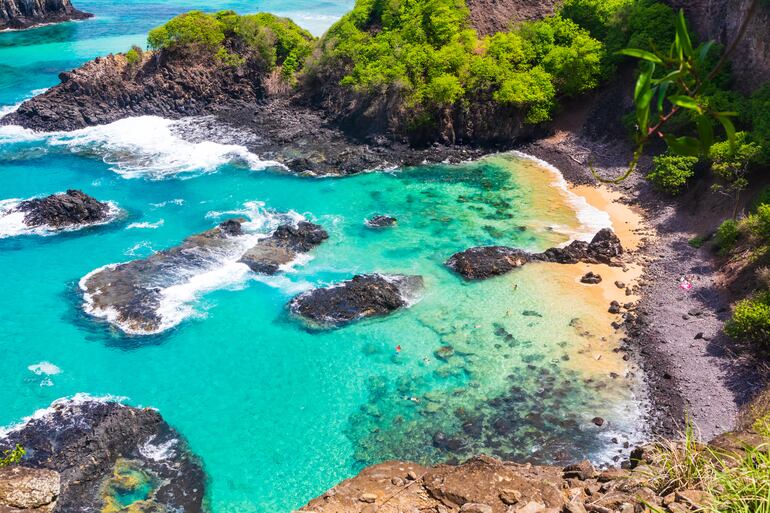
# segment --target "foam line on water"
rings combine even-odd
[[[104,220],[96,223],[92,223],[69,226],[59,228],[48,225],[43,225],[31,227],[24,223],[25,213],[16,209],[22,201],[27,201],[16,198],[0,200],[0,239],[11,237],[26,235],[48,236],[63,232],[67,232],[76,231],[84,228],[109,224],[124,214],[123,210],[119,208],[117,204],[111,201],[107,201],[109,208],[107,215]]]
[[[141,116],[122,119],[109,124],[94,126],[68,132],[37,132],[17,126],[0,126],[0,144],[35,144],[44,149],[58,149],[78,154],[99,156],[112,170],[125,178],[145,178],[157,180],[172,177],[214,172],[227,163],[259,171],[271,167],[282,167],[278,162],[262,160],[243,145],[235,144],[225,144],[206,139],[207,134],[213,136],[217,134],[199,133],[203,128],[195,124],[194,118],[176,121],[156,116]],[[182,138],[182,133],[193,137]]]
[[[612,228],[612,221],[608,213],[589,204],[585,198],[576,194],[570,190],[568,184],[560,170],[551,164],[543,160],[519,151],[510,152],[517,157],[535,162],[540,166],[551,172],[554,178],[552,185],[560,189],[568,203],[575,211],[580,227],[572,236],[577,240],[590,241],[597,232],[604,228]]]

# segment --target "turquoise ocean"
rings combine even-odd
[[[0,127],[0,210],[20,200],[75,188],[119,206],[123,215],[107,225],[60,233],[28,233],[0,214],[0,377],[0,426],[10,426],[61,397],[117,398],[130,405],[154,407],[187,438],[209,475],[208,504],[214,513],[288,512],[369,464],[395,458],[435,462],[482,453],[541,462],[587,457],[609,463],[621,448],[612,439],[634,443],[641,411],[637,379],[599,331],[609,323],[605,304],[590,300],[567,269],[538,264],[490,281],[467,283],[442,265],[451,254],[477,244],[506,244],[534,251],[588,237],[610,219],[567,191],[556,171],[516,153],[458,165],[439,165],[364,173],[348,178],[311,178],[290,176],[236,143],[222,144],[191,138],[195,123],[142,116],[69,133],[36,133],[16,127]],[[285,213],[317,222],[329,232],[331,238],[285,274],[265,278],[226,258],[165,292],[164,332],[148,336],[130,335],[85,311],[78,281],[100,266],[146,257],[230,217],[245,217],[268,229]],[[268,11],[287,16],[319,35],[353,3],[304,0],[171,2],[80,0],[76,7],[96,14],[95,19],[0,34],[0,112],[7,112],[24,99],[58,82],[57,75],[97,56],[143,44],[148,30],[186,9]],[[299,292],[369,272],[421,274],[426,288],[412,306],[393,315],[327,331],[309,331],[288,314],[284,304]],[[398,226],[378,231],[365,227],[364,220],[375,213],[397,216]],[[609,420],[601,430],[589,421],[597,415]],[[459,441],[448,452],[441,438]]]

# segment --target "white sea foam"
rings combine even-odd
[[[165,201],[158,203],[151,203],[152,206],[156,208],[163,208],[169,205],[181,206],[185,203],[184,199],[173,199],[171,200]]]
[[[28,370],[29,370],[35,374],[41,376],[43,375],[48,376],[56,375],[61,373],[61,369],[54,364],[46,361],[42,361],[42,362],[28,366]]]
[[[566,181],[563,175],[559,169],[547,162],[533,156],[517,151],[510,152],[520,158],[530,160],[535,162],[542,167],[552,172],[554,179],[552,185],[559,188],[570,205],[576,212],[576,216],[580,224],[580,228],[573,235],[574,239],[579,240],[590,241],[597,232],[604,228],[612,228],[612,222],[608,213],[597,208],[589,204],[585,198],[576,194],[570,190]]]
[[[83,224],[63,227],[59,228],[46,225],[31,227],[24,223],[25,213],[16,209],[23,200],[16,198],[0,200],[0,239],[24,235],[30,235],[47,236],[62,232],[75,231],[88,227],[109,224],[125,213],[113,202],[107,201],[109,208],[108,212],[104,220],[96,223]]]
[[[157,310],[161,322],[154,331],[139,331],[121,322],[119,314],[115,309],[98,307],[85,286],[89,278],[104,269],[113,267],[120,264],[110,264],[94,270],[80,280],[80,287],[84,294],[84,310],[91,315],[105,319],[128,334],[137,335],[157,334],[176,326],[186,319],[205,315],[198,303],[202,296],[214,290],[230,289],[235,290],[244,286],[251,280],[257,280],[286,291],[307,290],[310,284],[293,282],[284,276],[262,276],[252,272],[248,266],[238,261],[245,251],[254,246],[259,240],[268,236],[281,224],[296,223],[306,218],[297,212],[277,213],[266,209],[262,202],[247,202],[242,209],[225,212],[209,212],[206,217],[215,218],[242,216],[248,220],[241,225],[246,235],[230,238],[230,245],[216,251],[208,251],[203,255],[208,265],[191,267],[177,266],[166,271],[174,275],[159,277],[158,281],[172,284],[160,288],[160,304]],[[294,261],[280,268],[284,271],[290,271],[309,260],[309,256],[301,255]]]
[[[164,225],[164,219],[161,219],[155,222],[139,222],[131,223],[125,228],[130,229],[156,229]]]
[[[202,130],[194,124],[195,118],[177,121],[154,116],[128,117],[106,125],[89,127],[69,132],[36,132],[17,126],[0,126],[0,143],[37,143],[43,147],[63,149],[75,153],[101,157],[113,171],[126,178],[137,178],[162,179],[180,175],[184,176],[213,172],[225,164],[239,165],[256,171],[270,167],[281,167],[277,162],[262,160],[243,145],[219,143],[204,139],[208,133],[195,133],[196,129]]]
[[[90,402],[97,402],[108,403],[115,402],[121,404],[129,399],[123,396],[106,395],[102,396],[94,396],[90,394],[81,392],[69,397],[63,397],[52,402],[50,406],[37,410],[31,415],[23,418],[18,422],[5,427],[0,427],[0,439],[5,437],[11,433],[20,430],[29,422],[35,420],[44,420],[48,418],[53,418],[53,414],[59,410],[64,406],[70,404],[77,406],[83,405]],[[57,419],[57,424],[59,428],[63,429],[67,426],[59,424],[61,419]]]
[[[157,436],[153,436],[138,448],[140,454],[148,459],[159,462],[174,458],[176,454],[174,449],[180,441],[176,438],[172,438],[164,442],[157,442]]]

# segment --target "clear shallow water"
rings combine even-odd
[[[583,210],[580,219],[573,199],[551,184],[558,178],[546,169],[510,155],[459,166],[435,166],[333,180],[290,177],[236,145],[186,142],[179,137],[190,125],[143,117],[67,134],[36,134],[13,127],[0,128],[0,200],[19,199],[77,188],[125,209],[126,216],[110,225],[55,235],[0,237],[0,263],[5,291],[0,297],[0,425],[11,424],[60,397],[82,393],[126,397],[129,404],[155,407],[188,438],[210,476],[209,501],[216,513],[289,511],[367,464],[389,458],[409,458],[429,462],[481,452],[539,460],[558,459],[570,443],[569,459],[589,456],[606,462],[617,449],[610,438],[632,439],[639,412],[632,393],[634,382],[606,335],[606,301],[576,283],[575,269],[535,264],[510,275],[479,283],[465,283],[441,265],[454,252],[478,244],[508,244],[537,251],[591,233],[608,222],[600,213]],[[261,223],[275,212],[292,211],[325,226],[331,238],[290,274],[264,279],[236,267],[199,275],[177,297],[178,325],[159,335],[133,338],[83,312],[78,283],[83,276],[102,265],[144,257],[237,214]],[[55,84],[55,74],[88,58],[142,40],[141,32],[191,5],[135,2],[114,3],[80,2],[77,7],[97,13],[97,20],[0,35],[0,104],[13,104],[35,89]],[[373,271],[424,275],[427,289],[415,306],[385,319],[367,321],[329,332],[309,332],[288,316],[283,305],[298,291]],[[343,4],[211,3],[197,6],[337,15],[349,7]],[[363,219],[378,212],[397,216],[396,228],[378,231],[363,227]],[[439,431],[450,441],[451,452],[433,446]],[[597,414],[609,420],[609,427],[599,430],[589,420]]]

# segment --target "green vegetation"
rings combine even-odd
[[[720,451],[698,442],[693,427],[688,424],[682,442],[659,443],[654,455],[655,464],[661,467],[663,476],[657,481],[657,492],[662,495],[688,489],[703,490],[706,494],[698,510],[710,513],[770,513],[770,417],[764,416],[755,421],[751,429],[762,441],[756,445],[744,444],[734,450]],[[664,511],[654,507],[649,508],[654,512]]]
[[[647,179],[658,189],[668,194],[675,195],[681,193],[687,183],[695,174],[695,167],[699,160],[697,157],[674,155],[666,154],[660,156],[654,157],[652,171],[647,175]]]
[[[463,0],[402,1],[398,0],[358,0],[353,10],[331,28],[321,42],[321,52],[313,59],[309,69],[346,69],[341,85],[357,92],[374,96],[390,91],[399,93],[415,118],[431,118],[430,113],[446,111],[449,107],[479,102],[514,107],[522,112],[526,123],[537,123],[550,119],[560,99],[579,95],[596,87],[618,57],[608,57],[607,48],[619,48],[633,38],[644,40],[657,37],[647,23],[638,21],[635,16],[655,16],[655,31],[659,28],[658,17],[667,11],[673,28],[673,11],[658,2],[633,0],[568,0],[560,14],[538,21],[520,24],[510,31],[479,38],[469,24],[469,12]]]
[[[6,466],[19,463],[22,459],[25,454],[25,451],[22,446],[16,445],[15,449],[4,451],[0,457],[0,468],[6,467]]]
[[[721,184],[716,184],[713,189],[717,191],[733,197],[734,205],[732,216],[734,220],[737,216],[740,203],[740,194],[748,185],[748,175],[751,165],[756,163],[761,151],[760,146],[750,141],[747,132],[738,132],[731,142],[727,141],[713,144],[708,152],[712,163],[712,170],[716,177],[721,180]]]
[[[715,234],[714,241],[719,253],[722,255],[727,255],[734,247],[740,237],[741,233],[738,222],[733,219],[727,219],[719,226]]]
[[[139,46],[134,45],[125,55],[127,60],[130,65],[134,65],[138,63],[142,60],[143,50]]]
[[[736,305],[732,317],[725,326],[725,332],[730,336],[736,339],[764,344],[766,345],[770,344],[770,291],[763,291],[749,298],[739,301]]]
[[[188,54],[198,54],[214,56],[222,65],[236,67],[242,65],[248,60],[254,60],[268,71],[280,65],[283,78],[292,78],[300,69],[313,48],[313,37],[290,20],[265,13],[241,16],[232,11],[221,11],[215,14],[209,14],[198,11],[191,11],[174,18],[165,24],[150,31],[148,38],[148,45],[151,49]]]

